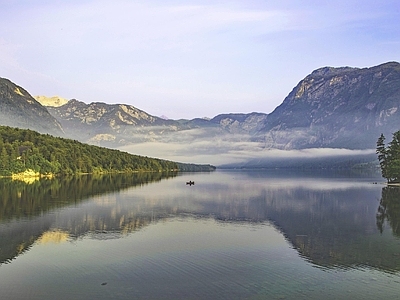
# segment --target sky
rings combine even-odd
[[[72,0],[68,1],[52,0],[0,0],[0,77],[7,78],[25,89],[32,95],[58,96],[68,99],[75,99],[88,103],[97,102],[129,104],[156,116],[166,116],[172,119],[204,117],[213,117],[222,113],[272,112],[298,83],[315,69],[326,66],[370,67],[389,61],[400,61],[400,5],[398,0],[341,0],[331,1],[309,0],[245,0],[241,1],[153,0],[139,1],[117,0],[109,1]]]

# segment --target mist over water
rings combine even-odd
[[[149,130],[148,138],[143,141],[143,134],[139,134],[136,141],[123,146],[117,146],[120,150],[135,154],[183,162],[188,162],[206,164],[212,164],[218,166],[230,164],[240,166],[245,164],[250,161],[254,161],[258,160],[262,162],[273,160],[279,160],[283,161],[288,160],[321,159],[341,157],[347,157],[350,159],[362,156],[370,156],[375,153],[375,149],[320,148],[292,149],[269,147],[266,143],[262,141],[265,138],[242,133],[225,133],[218,129],[213,129],[209,128],[203,129],[198,128],[174,132],[165,132],[156,134],[157,130]]]

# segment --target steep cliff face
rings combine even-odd
[[[0,78],[0,125],[4,125],[8,126],[34,130],[43,133],[49,133],[58,136],[63,135],[63,131],[59,122],[39,103],[25,90],[21,87],[4,78]]]
[[[262,127],[263,137],[266,147],[290,149],[295,148],[320,147],[374,148],[376,140],[381,133],[390,136],[395,131],[400,129],[400,64],[396,62],[391,62],[374,67],[361,69],[355,68],[333,68],[327,67],[316,70],[299,83],[285,99],[282,104],[269,115]]]

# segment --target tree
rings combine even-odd
[[[400,180],[400,131],[398,131],[393,134],[393,138],[388,147],[388,158],[389,164],[387,170],[387,177],[390,178],[390,182],[399,182]]]
[[[5,172],[8,168],[9,164],[9,157],[7,151],[5,147],[2,147],[0,155],[0,175]]]
[[[378,139],[377,144],[376,154],[378,155],[378,159],[380,164],[382,175],[382,177],[387,178],[387,172],[386,174],[387,166],[387,154],[385,146],[385,137],[382,133],[381,135]]]
[[[378,155],[378,161],[379,159],[382,175],[386,180],[391,183],[400,182],[400,131],[398,131],[393,134],[393,139],[386,148],[384,142],[385,138],[382,133],[377,142],[377,147],[376,152]]]

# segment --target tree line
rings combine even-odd
[[[400,183],[400,131],[396,131],[398,132],[393,133],[393,139],[386,147],[385,142],[385,137],[382,133],[377,142],[376,154],[377,153],[380,166],[383,178],[386,178],[388,183]]]
[[[43,134],[27,129],[22,129],[5,126],[0,126],[0,176],[8,176],[26,171],[30,169],[41,174],[67,174],[90,173],[128,172],[147,171],[178,171],[183,168],[187,164],[179,164],[171,161],[129,154],[129,153],[97,146],[85,144],[74,140],[56,137],[47,134]],[[207,165],[202,168],[212,167]]]

